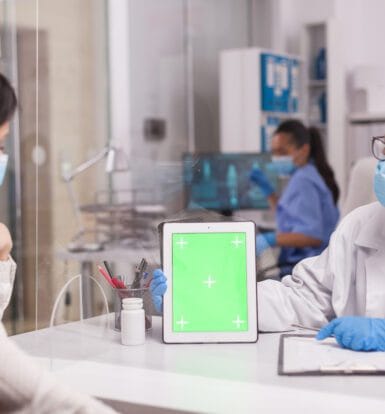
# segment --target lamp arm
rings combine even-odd
[[[110,149],[109,147],[106,147],[92,158],[88,160],[81,164],[77,167],[69,174],[67,176],[63,177],[65,181],[71,181],[79,174],[83,172],[105,157],[108,153]]]

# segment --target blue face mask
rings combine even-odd
[[[1,154],[0,157],[0,187],[3,183],[7,167],[8,161],[8,154]]]
[[[380,203],[385,207],[385,161],[379,161],[376,170],[374,180],[374,190],[377,198]]]
[[[272,158],[271,169],[280,176],[289,176],[295,172],[296,168],[296,167],[291,156],[272,156]]]

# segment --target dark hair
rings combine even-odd
[[[14,113],[16,109],[17,105],[17,100],[15,92],[13,88],[8,80],[4,75],[0,73],[0,125],[2,125],[6,122],[10,120]]]
[[[310,157],[314,162],[319,173],[332,193],[335,204],[337,203],[339,196],[339,188],[336,182],[333,171],[327,161],[322,141],[321,135],[318,129],[314,127],[306,128],[303,123],[297,120],[286,120],[279,125],[275,133],[285,133],[289,135],[291,140],[296,146],[298,148],[308,143],[310,146]]]

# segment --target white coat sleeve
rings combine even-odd
[[[74,414],[113,414],[115,411],[87,395],[83,395],[61,384],[47,371],[36,365],[32,359],[22,351],[7,337],[0,337],[0,413],[30,413],[49,414],[53,413]]]
[[[10,256],[7,261],[0,261],[0,321],[2,320],[3,314],[5,310],[9,303],[12,292],[15,277],[16,269],[16,264]]]
[[[348,275],[351,271],[349,267],[355,254],[352,241],[354,237],[354,217],[347,216],[331,237],[329,246],[321,255],[303,260],[294,267],[292,275],[286,276],[281,281],[267,280],[258,283],[258,313],[259,329],[266,332],[281,331],[293,329],[292,324],[298,324],[309,327],[319,328],[335,317],[335,311],[333,307],[333,298],[344,290],[346,284],[350,283]]]
[[[60,384],[51,374],[35,364],[33,359],[20,350],[7,336],[2,323],[0,322],[0,413],[34,413],[45,414],[52,413],[75,414],[109,414],[116,413],[112,409],[86,395],[81,394]],[[11,257],[6,261],[0,261],[0,320],[9,302],[12,292],[16,269],[16,265]]]

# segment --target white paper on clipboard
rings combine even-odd
[[[340,372],[352,373],[361,371],[370,372],[385,371],[385,352],[358,352],[341,348],[337,343],[334,338],[329,338],[323,341],[318,341],[313,337],[309,336],[291,335],[284,335],[281,352],[282,352],[281,369],[282,373],[291,374],[311,372],[327,373]]]

